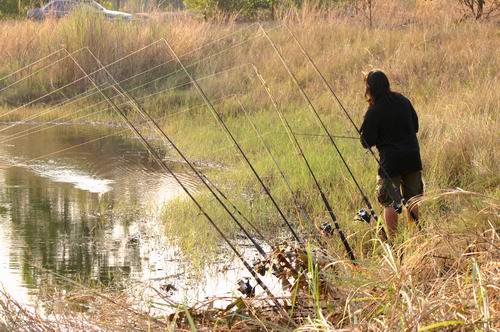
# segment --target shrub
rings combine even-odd
[[[458,1],[462,8],[464,12],[464,17],[470,17],[476,20],[483,18],[488,18],[491,16],[499,15],[500,11],[500,0],[493,0],[489,1],[483,0],[458,0]]]
[[[28,9],[41,2],[36,0],[2,0],[0,3],[0,17],[11,16],[24,15]]]

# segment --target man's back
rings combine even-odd
[[[364,140],[368,146],[376,146],[379,151],[382,165],[390,177],[410,172],[422,170],[418,141],[416,135],[418,131],[418,117],[410,101],[405,97],[398,93],[391,92],[389,95],[370,106],[366,114],[361,130]],[[384,172],[379,171],[380,176],[385,176]]]

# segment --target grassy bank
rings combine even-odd
[[[341,162],[324,137],[300,135],[299,139],[360,261],[357,267],[346,263],[342,247],[336,237],[322,240],[321,245],[335,270],[325,267],[323,273],[331,290],[319,294],[305,289],[300,303],[304,312],[295,320],[306,329],[319,329],[356,327],[375,330],[456,328],[464,330],[499,326],[493,319],[498,312],[498,249],[499,147],[498,124],[500,64],[498,23],[460,21],[460,14],[439,4],[419,1],[411,4],[407,2],[378,2],[374,12],[373,28],[369,28],[362,12],[357,13],[341,8],[327,12],[310,9],[283,14],[280,21],[265,24],[332,133],[336,135],[355,136],[353,129],[280,23],[288,23],[303,43],[359,125],[366,108],[362,71],[381,67],[388,73],[393,88],[411,98],[420,118],[421,130],[419,137],[422,149],[427,196],[421,203],[421,232],[403,223],[393,251],[377,241],[371,225],[353,222],[353,215],[363,204]],[[189,19],[122,24],[104,21],[98,18],[77,15],[64,20],[39,23],[12,21],[0,22],[1,76],[56,50],[63,45],[71,52],[87,45],[103,63],[108,64],[162,37],[169,40],[212,101],[289,218],[304,236],[317,233],[314,225],[301,221],[288,191],[239,104],[243,105],[283,169],[295,195],[316,225],[328,219],[311,179],[288,139],[278,117],[251,66],[256,66],[295,131],[304,134],[323,134],[270,46],[254,24],[200,22]],[[160,42],[108,67],[111,73],[158,121],[190,159],[222,166],[203,169],[273,242],[279,244],[288,235],[276,211],[236,152],[216,121],[164,45]],[[66,87],[67,83],[84,76],[67,57],[59,62],[0,94],[2,113],[17,109],[0,120],[36,119],[41,120],[78,120],[81,115],[95,121],[120,122],[97,93],[77,100],[78,93],[93,89],[88,78]],[[192,204],[183,198],[164,207],[165,231],[176,235],[177,243],[197,265],[210,262],[220,248],[220,240]],[[357,140],[339,138],[338,143],[358,180],[375,204],[373,192],[376,164],[362,149]],[[201,189],[197,196],[225,231],[234,236],[239,232],[209,194]],[[105,84],[110,78],[100,73],[92,76],[118,104],[126,102]],[[87,72],[95,71],[96,63],[89,54],[82,52],[75,56]],[[258,323],[253,309],[242,312],[252,318],[247,324],[262,324],[273,329],[271,316]],[[458,192],[444,195],[441,190],[457,187],[480,194]],[[23,72],[6,80],[12,83],[27,73]],[[134,121],[142,121],[130,108],[129,114]],[[207,323],[216,324],[211,317],[203,317]],[[37,102],[24,107],[24,103],[38,98]],[[52,57],[37,68],[53,63]],[[179,159],[174,153],[167,152],[170,158]],[[56,88],[57,94],[43,96]],[[214,42],[200,50],[200,44]]]
[[[212,309],[210,300],[191,309],[173,303],[165,315],[157,303],[144,301],[142,296],[112,289],[89,289],[82,286],[70,292],[51,291],[43,297],[44,304],[50,308],[49,317],[29,311],[5,293],[0,298],[0,312],[9,330],[49,330],[84,329],[91,331],[105,329],[116,331],[135,329],[140,331],[157,330],[177,331],[181,330],[219,330],[330,331],[336,329],[385,331],[392,330],[447,331],[494,330],[498,326],[499,278],[497,265],[500,258],[498,230],[490,216],[498,211],[498,203],[469,193],[455,192],[431,197],[442,202],[459,202],[464,213],[450,222],[444,221],[418,233],[406,233],[404,241],[391,249],[377,242],[371,242],[372,252],[356,266],[340,260],[330,250],[320,254],[315,262],[303,271],[300,286],[288,304],[293,306],[287,311],[295,322],[291,324],[285,315],[277,313],[262,305],[262,300],[234,298],[236,306],[221,310]],[[157,289],[159,296],[168,299],[168,291]],[[314,277],[319,272],[322,278]]]

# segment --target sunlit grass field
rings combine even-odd
[[[500,60],[500,36],[497,22],[472,22],[460,20],[453,8],[430,2],[383,2],[375,7],[373,27],[369,29],[363,15],[339,9],[326,12],[310,8],[284,13],[279,21],[262,23],[278,46],[332,134],[345,137],[335,139],[353,172],[379,213],[381,209],[373,195],[377,165],[355,137],[357,133],[282,25],[287,23],[306,48],[358,125],[365,111],[363,72],[379,67],[388,74],[393,89],[410,98],[420,118],[420,135],[426,195],[420,201],[420,231],[401,215],[400,230],[392,248],[379,241],[371,225],[354,221],[354,215],[364,204],[338,155],[329,143],[298,90],[256,24],[228,22],[202,22],[191,19],[126,23],[109,22],[81,13],[67,19],[38,23],[19,21],[0,22],[0,77],[63,47],[72,52],[86,46],[106,65],[161,38],[166,38],[204,90],[288,218],[304,239],[319,237],[317,225],[329,219],[311,177],[289,139],[277,113],[254,70],[262,76],[298,138],[360,263],[351,266],[336,236],[313,241],[314,246],[324,249],[333,267],[322,270],[334,291],[309,295],[310,306],[321,304],[312,314],[297,321],[304,330],[354,327],[359,329],[386,330],[488,329],[498,326],[499,298],[498,250],[500,162],[499,158]],[[93,80],[151,136],[159,139],[121,95],[108,86],[111,74],[153,116],[177,146],[213,180],[273,244],[292,240],[281,218],[217,121],[164,43],[160,41],[109,67],[109,74],[95,73],[89,81],[68,57],[0,94],[2,114],[20,108],[0,120],[33,119],[39,121],[56,120],[122,124],[99,93],[74,101],[79,93],[93,89]],[[182,252],[199,267],[215,259],[222,241],[191,202],[183,197],[164,207],[163,219],[166,232],[173,235]],[[210,194],[200,186],[196,196],[221,228],[234,238],[240,232]],[[255,124],[292,187],[291,194],[251,124]],[[75,56],[89,74],[100,66],[85,50]],[[311,220],[303,220],[292,197],[296,198]],[[162,150],[168,159],[181,160],[170,147]],[[265,320],[252,324],[270,327]],[[77,84],[64,87],[69,82],[81,78]],[[25,108],[24,103],[40,98]]]

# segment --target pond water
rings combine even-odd
[[[7,291],[22,303],[30,303],[44,287],[63,277],[87,284],[95,282],[107,285],[140,283],[173,284],[178,290],[175,296],[179,301],[186,298],[197,299],[212,295],[223,296],[232,292],[239,277],[246,275],[239,264],[233,264],[234,268],[207,278],[202,282],[188,278],[189,265],[178,260],[180,254],[163,231],[159,211],[169,199],[184,195],[171,177],[163,173],[134,139],[117,136],[112,136],[86,144],[81,144],[108,134],[117,129],[77,125],[56,126],[22,138],[10,140],[13,134],[29,129],[28,125],[20,125],[8,129],[0,126],[0,180],[0,282]],[[195,190],[198,184],[187,174],[184,165],[174,165],[177,173],[188,187]],[[47,155],[60,150],[58,154]]]

